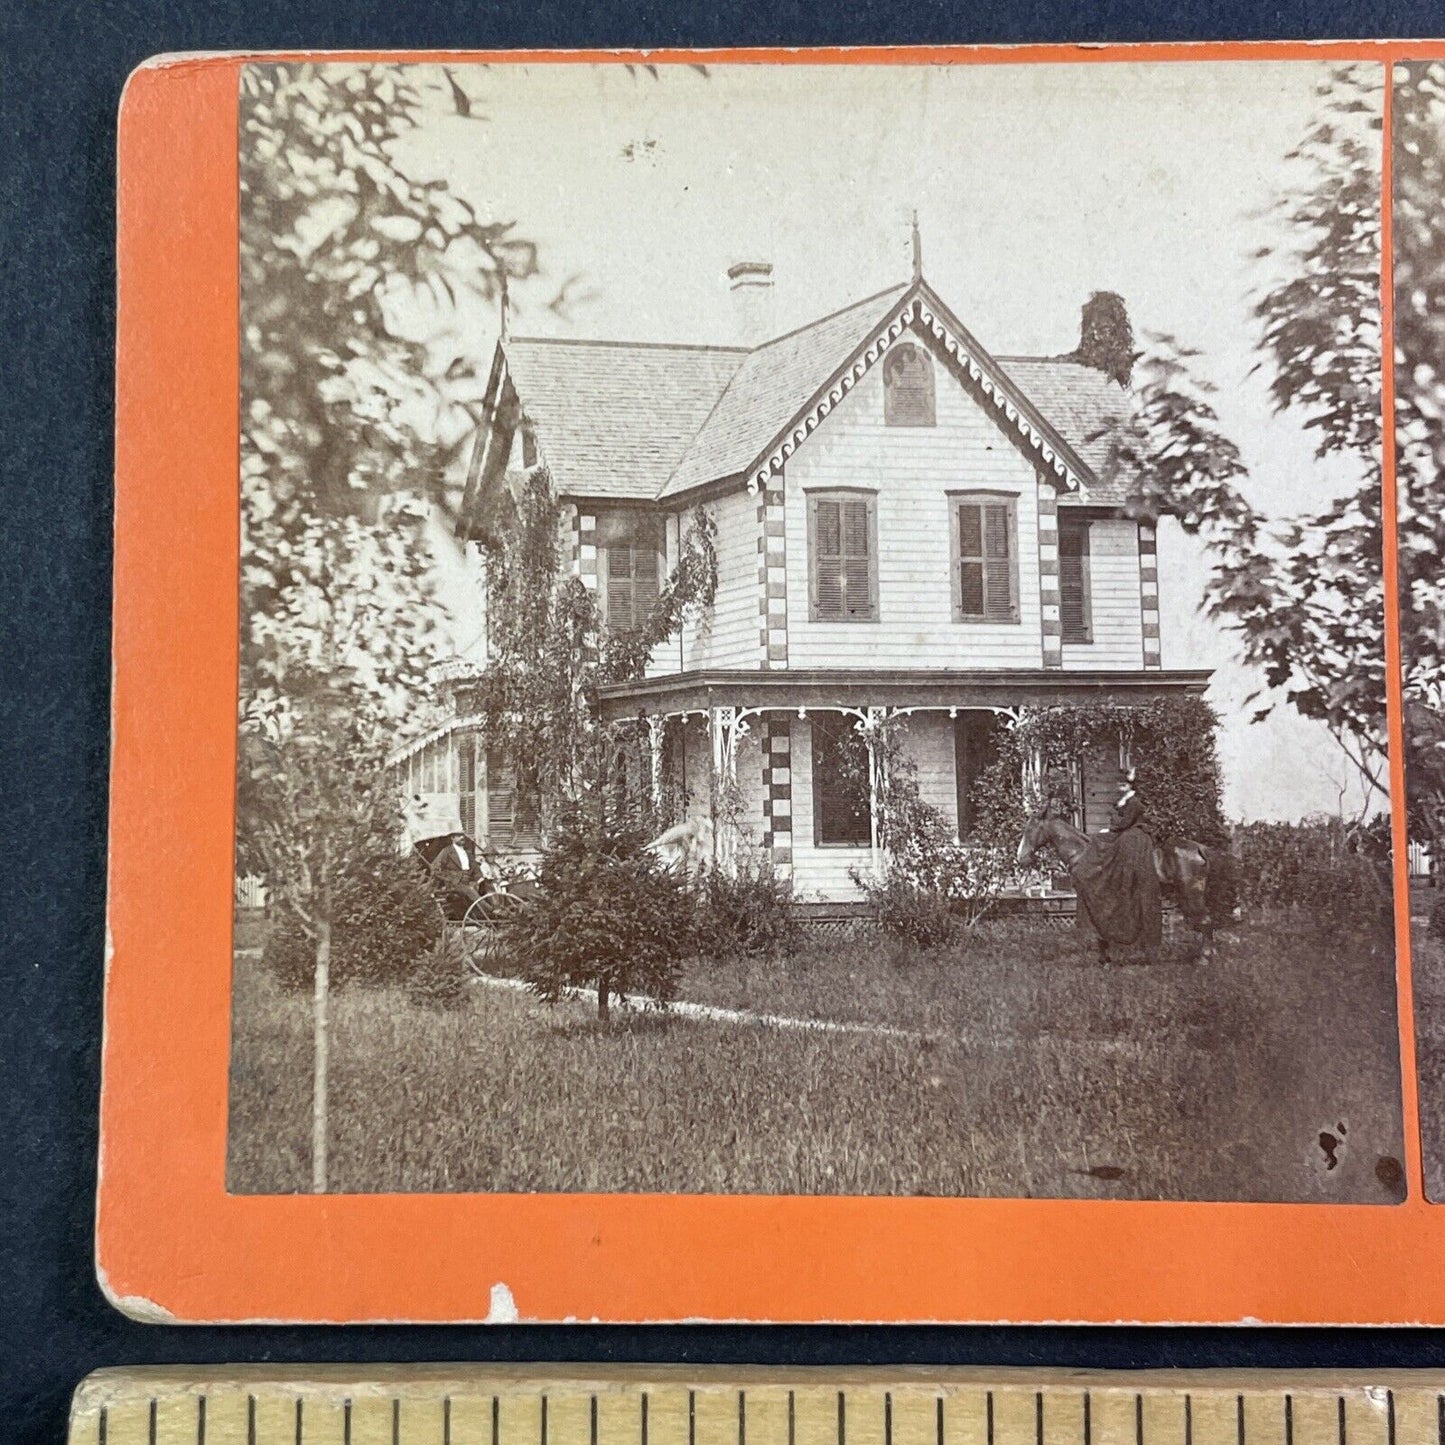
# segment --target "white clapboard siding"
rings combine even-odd
[[[681,671],[705,668],[758,668],[760,662],[757,498],[741,486],[705,503],[717,526],[718,587],[709,625],[696,623],[685,625],[681,654]],[[676,640],[660,648],[654,660],[675,659],[665,670],[678,671]],[[690,514],[684,512],[679,523],[684,535],[691,522]]]
[[[942,363],[935,360],[937,426],[885,427],[881,368],[875,367],[802,444],[786,466],[789,662],[791,668],[860,667],[1039,667],[1042,661],[1038,574],[1036,481],[1033,467],[996,424],[965,392]],[[877,492],[879,621],[873,622],[809,622],[807,492],[831,487],[861,487]],[[1016,494],[1020,617],[1017,623],[954,623],[949,492],[975,489]]]
[[[1143,666],[1143,651],[1137,523],[1128,519],[1095,519],[1089,529],[1089,576],[1091,607],[1092,641],[1088,644],[1065,643],[1063,650],[1064,667],[1070,670],[1105,670],[1138,669]]]

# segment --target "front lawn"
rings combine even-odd
[[[1071,930],[1016,926],[983,934],[962,954],[917,955],[871,938],[817,940],[791,960],[719,959],[693,965],[682,982],[685,1000],[785,1017],[883,1025],[912,1034],[835,1033],[660,1013],[623,1013],[604,1029],[581,999],[550,1007],[506,987],[479,982],[448,1011],[414,1003],[399,989],[341,992],[333,1005],[331,1173],[336,1191],[619,1191],[1001,1195],[1392,1202],[1401,1196],[1401,1136],[1393,959],[1379,950],[1327,947],[1284,917],[1241,928],[1208,964],[1185,958],[1182,939],[1157,963],[1099,964]],[[236,1192],[283,1192],[307,1187],[311,1056],[309,998],[282,994],[254,957],[241,956],[236,975],[229,1182]]]

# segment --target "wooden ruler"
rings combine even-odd
[[[646,1367],[606,1370],[560,1365],[523,1372],[495,1367],[415,1366],[386,1370],[342,1367],[113,1370],[89,1376],[74,1396],[70,1445],[1445,1445],[1445,1373],[1233,1372],[1084,1373],[918,1368],[815,1370]]]

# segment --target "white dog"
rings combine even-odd
[[[709,817],[692,817],[668,829],[647,845],[647,851],[656,856],[668,870],[680,870],[686,875],[703,872],[711,865],[714,842],[713,827]]]

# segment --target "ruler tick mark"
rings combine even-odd
[[[451,1424],[452,1402],[450,1394],[443,1398],[443,1445],[451,1445]]]
[[[739,1445],[746,1445],[746,1414],[745,1391],[740,1389],[738,1395],[738,1437]]]
[[[298,1396],[295,1407],[295,1445],[302,1445],[303,1427],[303,1403],[302,1398]]]
[[[640,1445],[648,1445],[648,1417],[649,1397],[647,1391],[642,1391],[640,1402]]]
[[[158,1433],[158,1400],[153,1396],[149,1402],[148,1425],[148,1437],[149,1445],[156,1445]]]
[[[986,1398],[986,1445],[994,1445],[994,1391],[988,1390]]]
[[[837,1393],[837,1439],[838,1445],[845,1445],[846,1438],[845,1395],[840,1389]]]
[[[1186,1392],[1184,1399],[1185,1445],[1193,1445],[1192,1414],[1192,1396]]]
[[[945,1411],[945,1396],[939,1395],[936,1404],[936,1435],[937,1445],[944,1445],[945,1437],[945,1425],[944,1421]]]
[[[500,1404],[498,1395],[493,1395],[492,1400],[492,1445],[499,1445],[499,1422]]]
[[[343,1439],[344,1445],[351,1445],[352,1433],[352,1401],[349,1397],[343,1401]]]
[[[892,1403],[891,1392],[885,1392],[884,1403],[884,1439],[885,1445],[892,1445]]]
[[[401,1445],[400,1438],[400,1413],[401,1401],[399,1396],[393,1398],[392,1419],[392,1445]]]
[[[1236,1419],[1237,1445],[1245,1445],[1246,1434],[1245,1423],[1245,1410],[1243,1394],[1238,1394],[1237,1399]]]
[[[207,1399],[205,1395],[200,1395],[197,1402],[197,1439],[198,1445],[206,1445],[206,1413]]]
[[[1083,1439],[1084,1445],[1092,1445],[1091,1394],[1090,1390],[1085,1390],[1083,1397]]]
[[[589,1409],[589,1437],[590,1445],[598,1445],[598,1403],[596,1393],[590,1396]]]
[[[795,1445],[795,1395],[791,1389],[788,1393],[788,1429],[787,1433],[788,1445]],[[1445,1436],[1442,1436],[1441,1445],[1445,1445]],[[1445,1410],[1445,1401],[1442,1401],[1442,1410]]]
[[[247,1394],[247,1445],[256,1445],[256,1398],[254,1394]]]
[[[540,1406],[540,1439],[541,1445],[547,1445],[548,1433],[548,1398],[545,1393],[541,1395]]]
[[[1285,1445],[1293,1445],[1294,1427],[1292,1394],[1286,1393],[1284,1399],[1284,1415]]]
[[[98,1445],[108,1445],[108,1406],[102,1405],[100,1411],[98,1426]]]
[[[696,1432],[695,1427],[695,1391],[690,1389],[688,1393],[688,1445],[695,1445]]]
[[[1346,1401],[1342,1395],[1337,1402],[1338,1445],[1347,1445]]]
[[[1135,1439],[1136,1445],[1144,1445],[1143,1412],[1143,1401],[1142,1394],[1136,1392],[1135,1399]]]
[[[1036,1445],[1044,1445],[1044,1400],[1043,1393],[1040,1389],[1035,1395],[1035,1427]]]

